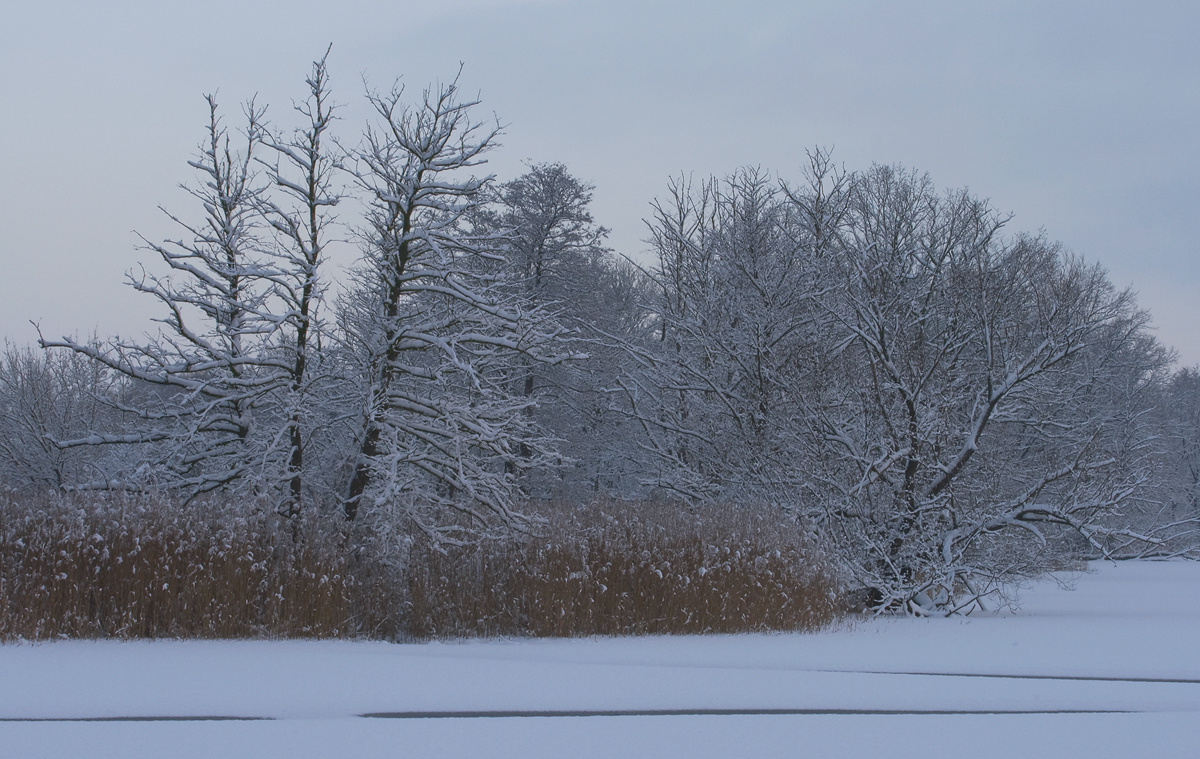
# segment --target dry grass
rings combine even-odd
[[[0,640],[113,637],[117,638],[370,637],[395,636],[400,605],[398,573],[342,551],[337,521],[314,518],[300,525],[295,535],[284,521],[268,511],[218,502],[182,506],[146,498],[0,498]]]
[[[183,506],[161,499],[102,496],[21,498],[0,494],[0,640],[115,637],[123,638],[365,637],[382,639],[481,636],[561,636],[807,630],[827,624],[839,611],[830,572],[793,522],[769,511],[724,508],[697,517],[673,507],[611,503],[580,508],[542,508],[539,534],[452,548],[436,548],[423,538],[390,531],[350,535],[340,516],[309,517],[295,528],[267,509],[217,500]]]
[[[542,536],[523,540],[496,541],[441,551],[424,542],[412,546],[405,630],[416,638],[505,635],[566,636],[813,630],[828,624],[840,611],[832,573],[792,520],[774,512],[756,509],[714,509],[700,516],[672,507],[611,503],[579,508],[561,506],[542,510],[546,523]]]

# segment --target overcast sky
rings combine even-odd
[[[825,146],[850,170],[891,162],[928,172],[940,187],[966,186],[1014,216],[1011,230],[1040,230],[1109,269],[1116,284],[1137,289],[1164,339],[1189,364],[1200,362],[1200,131],[1200,3],[1190,2],[653,2],[513,2],[501,0],[218,2],[46,2],[6,7],[0,33],[0,334],[22,343],[34,340],[33,319],[51,334],[137,335],[151,327],[153,304],[123,284],[124,272],[153,259],[138,248],[135,230],[154,240],[175,234],[156,206],[195,219],[196,209],[176,185],[193,179],[186,163],[202,136],[206,115],[202,94],[216,91],[234,125],[240,101],[256,94],[279,124],[289,124],[290,99],[301,97],[309,63],[333,42],[330,66],[336,98],[345,105],[340,132],[349,143],[361,129],[363,77],[381,88],[400,75],[414,97],[431,81],[451,78],[463,61],[462,84],[507,126],[490,168],[503,180],[518,175],[524,160],[565,162],[574,174],[597,185],[593,213],[611,232],[610,245],[635,257],[642,253],[648,204],[677,173],[724,174],[749,163],[798,180],[806,147]]]

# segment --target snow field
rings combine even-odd
[[[70,642],[0,646],[0,719],[0,757],[120,756],[373,757],[377,756],[494,757],[967,756],[1196,756],[1200,749],[1200,564],[1185,562],[1098,564],[1068,592],[1049,580],[1021,593],[1019,610],[966,618],[870,620],[819,634],[494,641],[418,644],[280,641]],[[367,713],[719,710],[810,710],[805,714],[545,717],[363,718]],[[10,721],[203,716],[258,717],[257,721]]]

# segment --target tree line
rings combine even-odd
[[[184,501],[210,492],[245,499],[295,521],[309,510],[338,510],[353,523],[405,524],[447,544],[539,530],[525,504],[550,499],[582,504],[600,497],[666,503],[697,512],[767,506],[794,519],[798,537],[825,547],[869,606],[922,613],[966,608],[1006,581],[1038,574],[1079,556],[1194,555],[1200,481],[1200,380],[1156,340],[1132,292],[1114,287],[1104,270],[1043,236],[1009,232],[1010,219],[965,190],[940,191],[920,172],[886,164],[847,172],[824,149],[811,151],[795,184],[750,167],[723,178],[675,179],[651,206],[646,231],[654,262],[641,266],[611,250],[590,211],[593,188],[557,163],[535,164],[507,183],[483,172],[500,130],[453,81],[410,98],[401,86],[365,94],[375,116],[353,147],[332,133],[337,119],[325,58],[314,63],[289,131],[268,122],[265,108],[248,102],[240,129],[229,129],[214,97],[193,168],[192,209],[169,213],[179,238],[144,244],[155,264],[130,276],[130,286],[160,304],[159,333],[141,340],[40,337],[42,352],[9,347],[0,364],[0,482],[15,490],[166,492]],[[329,272],[328,247],[341,237],[353,241],[360,257],[340,283]]]

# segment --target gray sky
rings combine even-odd
[[[159,312],[123,283],[124,272],[153,259],[138,248],[134,229],[154,240],[175,234],[156,206],[195,219],[195,208],[176,185],[193,178],[187,164],[207,118],[201,94],[216,91],[234,126],[240,101],[256,93],[278,123],[289,124],[290,99],[301,97],[309,62],[333,42],[330,64],[344,139],[352,143],[364,118],[362,76],[382,89],[400,74],[414,97],[432,80],[449,78],[465,62],[462,84],[508,125],[491,169],[503,179],[522,172],[521,160],[560,161],[597,187],[593,213],[612,230],[611,245],[635,256],[641,251],[649,202],[675,173],[722,174],[751,163],[798,180],[806,146],[825,145],[851,170],[894,161],[928,172],[940,187],[965,186],[1014,216],[1010,229],[1045,232],[1110,269],[1116,284],[1132,286],[1184,363],[1200,363],[1200,212],[1200,99],[1200,4],[1193,2],[673,2],[520,2],[504,0],[290,2],[46,2],[7,7],[0,35],[0,262],[0,334],[24,343],[36,337],[27,320],[38,320],[48,333],[141,334]]]

